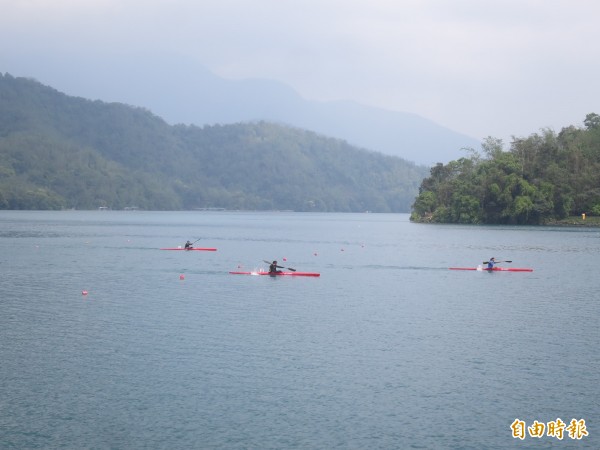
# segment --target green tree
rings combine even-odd
[[[579,129],[572,126],[564,128],[558,135],[549,129],[513,141],[509,150],[504,152],[501,139],[487,138],[481,145],[486,158],[481,160],[474,151],[471,158],[462,158],[444,165],[439,164],[432,168],[429,177],[423,180],[416,200],[413,205],[411,220],[419,221],[428,220],[436,222],[528,224],[538,224],[593,210],[600,202],[600,136],[599,117],[590,113],[586,118],[586,129]]]
[[[591,129],[595,129],[600,128],[600,117],[598,114],[594,113],[589,113],[588,115],[587,113],[585,120],[584,119],[584,124],[588,130]]]

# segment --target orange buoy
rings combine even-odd
[[[88,291],[86,290],[82,290],[82,295],[88,295]]]
[[[184,280],[185,278],[185,277],[182,273],[179,277],[180,280]]]

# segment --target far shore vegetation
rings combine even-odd
[[[468,148],[470,155],[445,164],[438,164],[431,168],[429,177],[423,180],[412,209],[411,220],[415,222],[475,224],[559,225],[598,226],[600,212],[600,115],[591,112],[584,120],[585,128],[565,127],[558,134],[548,129],[525,138],[514,138],[508,151],[504,151],[502,141],[489,136],[482,145],[483,154]]]
[[[109,103],[68,96],[33,80],[0,74],[0,209],[21,210],[103,209],[122,210],[249,210],[258,211],[287,210],[313,212],[363,212],[408,213],[428,168],[400,158],[356,147],[347,142],[281,124],[261,122],[198,126],[190,125],[170,125],[147,110],[117,103]]]
[[[36,81],[0,73],[0,209],[20,210],[110,209],[131,210],[223,210],[411,213],[411,221],[422,223],[494,224],[576,226],[600,226],[600,115],[588,113],[582,127],[568,126],[557,133],[547,128],[524,138],[513,138],[507,151],[502,140],[490,137],[484,140],[480,150],[466,149],[465,157],[429,168],[399,158],[355,147],[344,141],[279,124],[261,122],[206,126],[170,125],[147,110],[117,103],[107,103],[68,96]]]

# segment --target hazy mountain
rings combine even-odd
[[[480,148],[480,142],[473,138],[448,129],[418,115],[369,107],[350,101],[324,102],[308,101],[287,85],[275,81],[251,79],[237,81],[220,78],[201,65],[183,57],[160,54],[116,57],[112,55],[44,62],[42,55],[31,67],[31,73],[16,73],[5,67],[6,71],[15,75],[29,76],[69,94],[105,101],[121,102],[147,108],[171,124],[181,123],[198,125],[223,124],[262,120],[285,124],[317,132],[332,137],[343,139],[354,145],[430,166],[438,162],[445,162],[464,156],[463,147]]]
[[[132,207],[165,210],[208,208],[348,212],[408,212],[429,169],[400,158],[351,146],[348,142],[294,127],[261,121],[199,127],[192,125],[171,125],[144,108],[69,96],[34,80],[0,73],[0,209],[93,209],[101,206],[116,209]]]

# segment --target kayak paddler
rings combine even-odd
[[[270,264],[269,269],[269,273],[272,274],[281,273],[281,271],[277,270],[279,266],[278,265],[276,260],[275,260]]]
[[[493,268],[495,264],[495,258],[493,257],[491,257],[488,262],[487,267],[487,269],[493,269]]]
[[[187,249],[191,249],[192,248],[192,244],[189,240],[185,243],[185,247],[184,247],[187,251]]]

